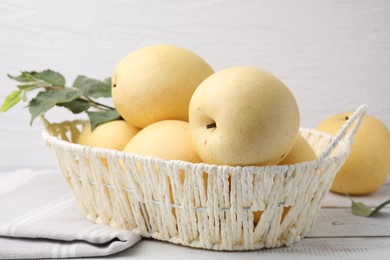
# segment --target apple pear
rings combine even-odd
[[[152,156],[166,160],[181,160],[196,163],[201,161],[201,160],[193,146],[188,122],[177,120],[164,120],[153,123],[144,128],[128,142],[123,151],[133,153],[149,156]]]
[[[118,150],[122,150],[127,144],[133,136],[137,134],[140,129],[133,126],[127,123],[123,120],[114,120],[100,125],[93,130],[95,131],[91,131],[91,125],[88,121],[84,126],[80,135],[76,141],[76,143],[87,146]]]
[[[357,132],[353,142],[349,156],[345,163],[337,174],[332,184],[331,191],[342,194],[347,193],[351,195],[363,195],[372,193],[379,189],[385,182],[390,171],[390,134],[389,130],[383,122],[371,115],[366,115],[360,127]],[[334,135],[336,135],[352,114],[351,112],[347,112],[331,116],[323,120],[317,127],[318,130]]]
[[[198,163],[202,162],[195,149],[193,146],[188,122],[177,120],[163,120],[151,124],[144,128],[128,143],[124,149],[125,152],[133,153],[148,156],[152,156],[166,160],[180,160],[194,163]],[[182,170],[179,171],[179,177],[182,183],[184,183],[185,177],[185,172]],[[206,191],[207,189],[207,174],[203,174],[203,179]],[[175,203],[172,188],[170,188],[170,199],[172,203]],[[175,215],[175,210],[173,207],[172,211]]]
[[[298,133],[300,122],[300,116],[297,102],[288,87],[281,81],[270,73],[254,67],[233,67],[215,73],[202,82],[195,91],[190,102],[189,115],[189,121],[194,145],[201,159],[206,163],[220,165],[261,165],[259,166],[277,164],[287,156],[294,144]]]
[[[127,122],[140,128],[143,128],[152,123],[163,120],[179,120],[188,121],[188,109],[190,100],[193,93],[197,86],[206,78],[214,72],[212,68],[200,57],[196,54],[186,49],[170,45],[154,45],[141,48],[131,53],[122,59],[116,66],[112,76],[112,96],[114,104],[118,112]]]
[[[312,161],[316,160],[317,158],[316,154],[313,149],[307,141],[303,138],[301,134],[298,134],[296,141],[293,147],[286,157],[278,164],[283,165],[296,164],[298,163]]]

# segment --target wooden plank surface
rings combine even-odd
[[[218,252],[189,248],[164,242],[152,240],[145,240],[137,244],[136,246],[116,255],[109,257],[112,259],[153,259],[188,260],[211,259],[216,260],[245,259],[291,259],[295,257],[302,259],[362,259],[367,260],[371,259],[380,260],[390,259],[390,238],[306,238],[290,247],[286,247],[246,252]]]
[[[323,208],[314,227],[308,236],[313,238],[328,237],[386,237],[390,238],[390,208],[384,208],[376,217],[362,217],[353,215],[350,208]]]
[[[242,260],[257,259],[274,259],[278,260],[295,258],[300,259],[365,259],[386,260],[390,259],[390,208],[386,208],[379,216],[372,218],[359,217],[352,214],[350,208],[323,208],[315,225],[309,235],[290,247],[285,247],[244,252],[221,252],[191,248],[150,239],[144,239],[133,247],[116,255],[107,257],[110,259],[141,259],[197,260],[204,259],[223,260],[238,259]]]

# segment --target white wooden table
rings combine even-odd
[[[143,240],[133,247],[121,253],[106,258],[109,259],[143,259],[196,260],[205,259],[222,260],[238,259],[242,260],[253,259],[359,259],[369,260],[373,259],[377,260],[382,259],[386,260],[390,259],[390,208],[388,207],[382,210],[378,216],[369,218],[356,216],[352,214],[349,200],[340,196],[336,196],[331,194],[331,198],[324,204],[334,204],[338,207],[322,207],[318,220],[309,235],[290,247],[286,247],[245,252],[219,252],[190,248],[159,241],[148,239]],[[390,199],[390,183],[381,188],[380,192],[374,195],[355,199],[363,202],[368,205],[377,205],[377,201],[384,201],[386,197]]]

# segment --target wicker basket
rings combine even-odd
[[[43,138],[55,155],[60,169],[75,198],[80,209],[89,220],[102,224],[131,230],[143,236],[193,247],[221,250],[250,250],[286,246],[298,241],[308,233],[315,222],[321,206],[321,201],[327,193],[336,173],[346,160],[355,134],[367,110],[366,106],[360,106],[346,123],[336,137],[314,130],[301,128],[300,133],[312,145],[319,158],[315,161],[285,166],[245,167],[216,166],[201,163],[195,164],[182,161],[169,161],[112,150],[87,147],[71,143],[79,133],[77,127],[78,121],[51,125],[43,131]],[[256,214],[261,217],[258,222],[253,220]],[[185,176],[183,182],[180,173]]]

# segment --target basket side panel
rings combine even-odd
[[[317,217],[321,202],[328,190],[337,171],[345,160],[348,149],[343,144],[331,156],[320,161],[284,166],[252,167],[242,167],[214,166],[203,164],[193,164],[177,161],[165,161],[154,158],[127,154],[102,149],[90,148],[72,144],[50,137],[45,140],[56,155],[59,167],[73,193],[79,207],[87,218],[98,223],[129,229],[144,236],[189,246],[221,250],[248,250],[286,245],[290,245],[303,237],[309,232]],[[321,154],[324,149],[333,139],[314,130],[301,129],[301,133],[312,146],[317,154]]]

